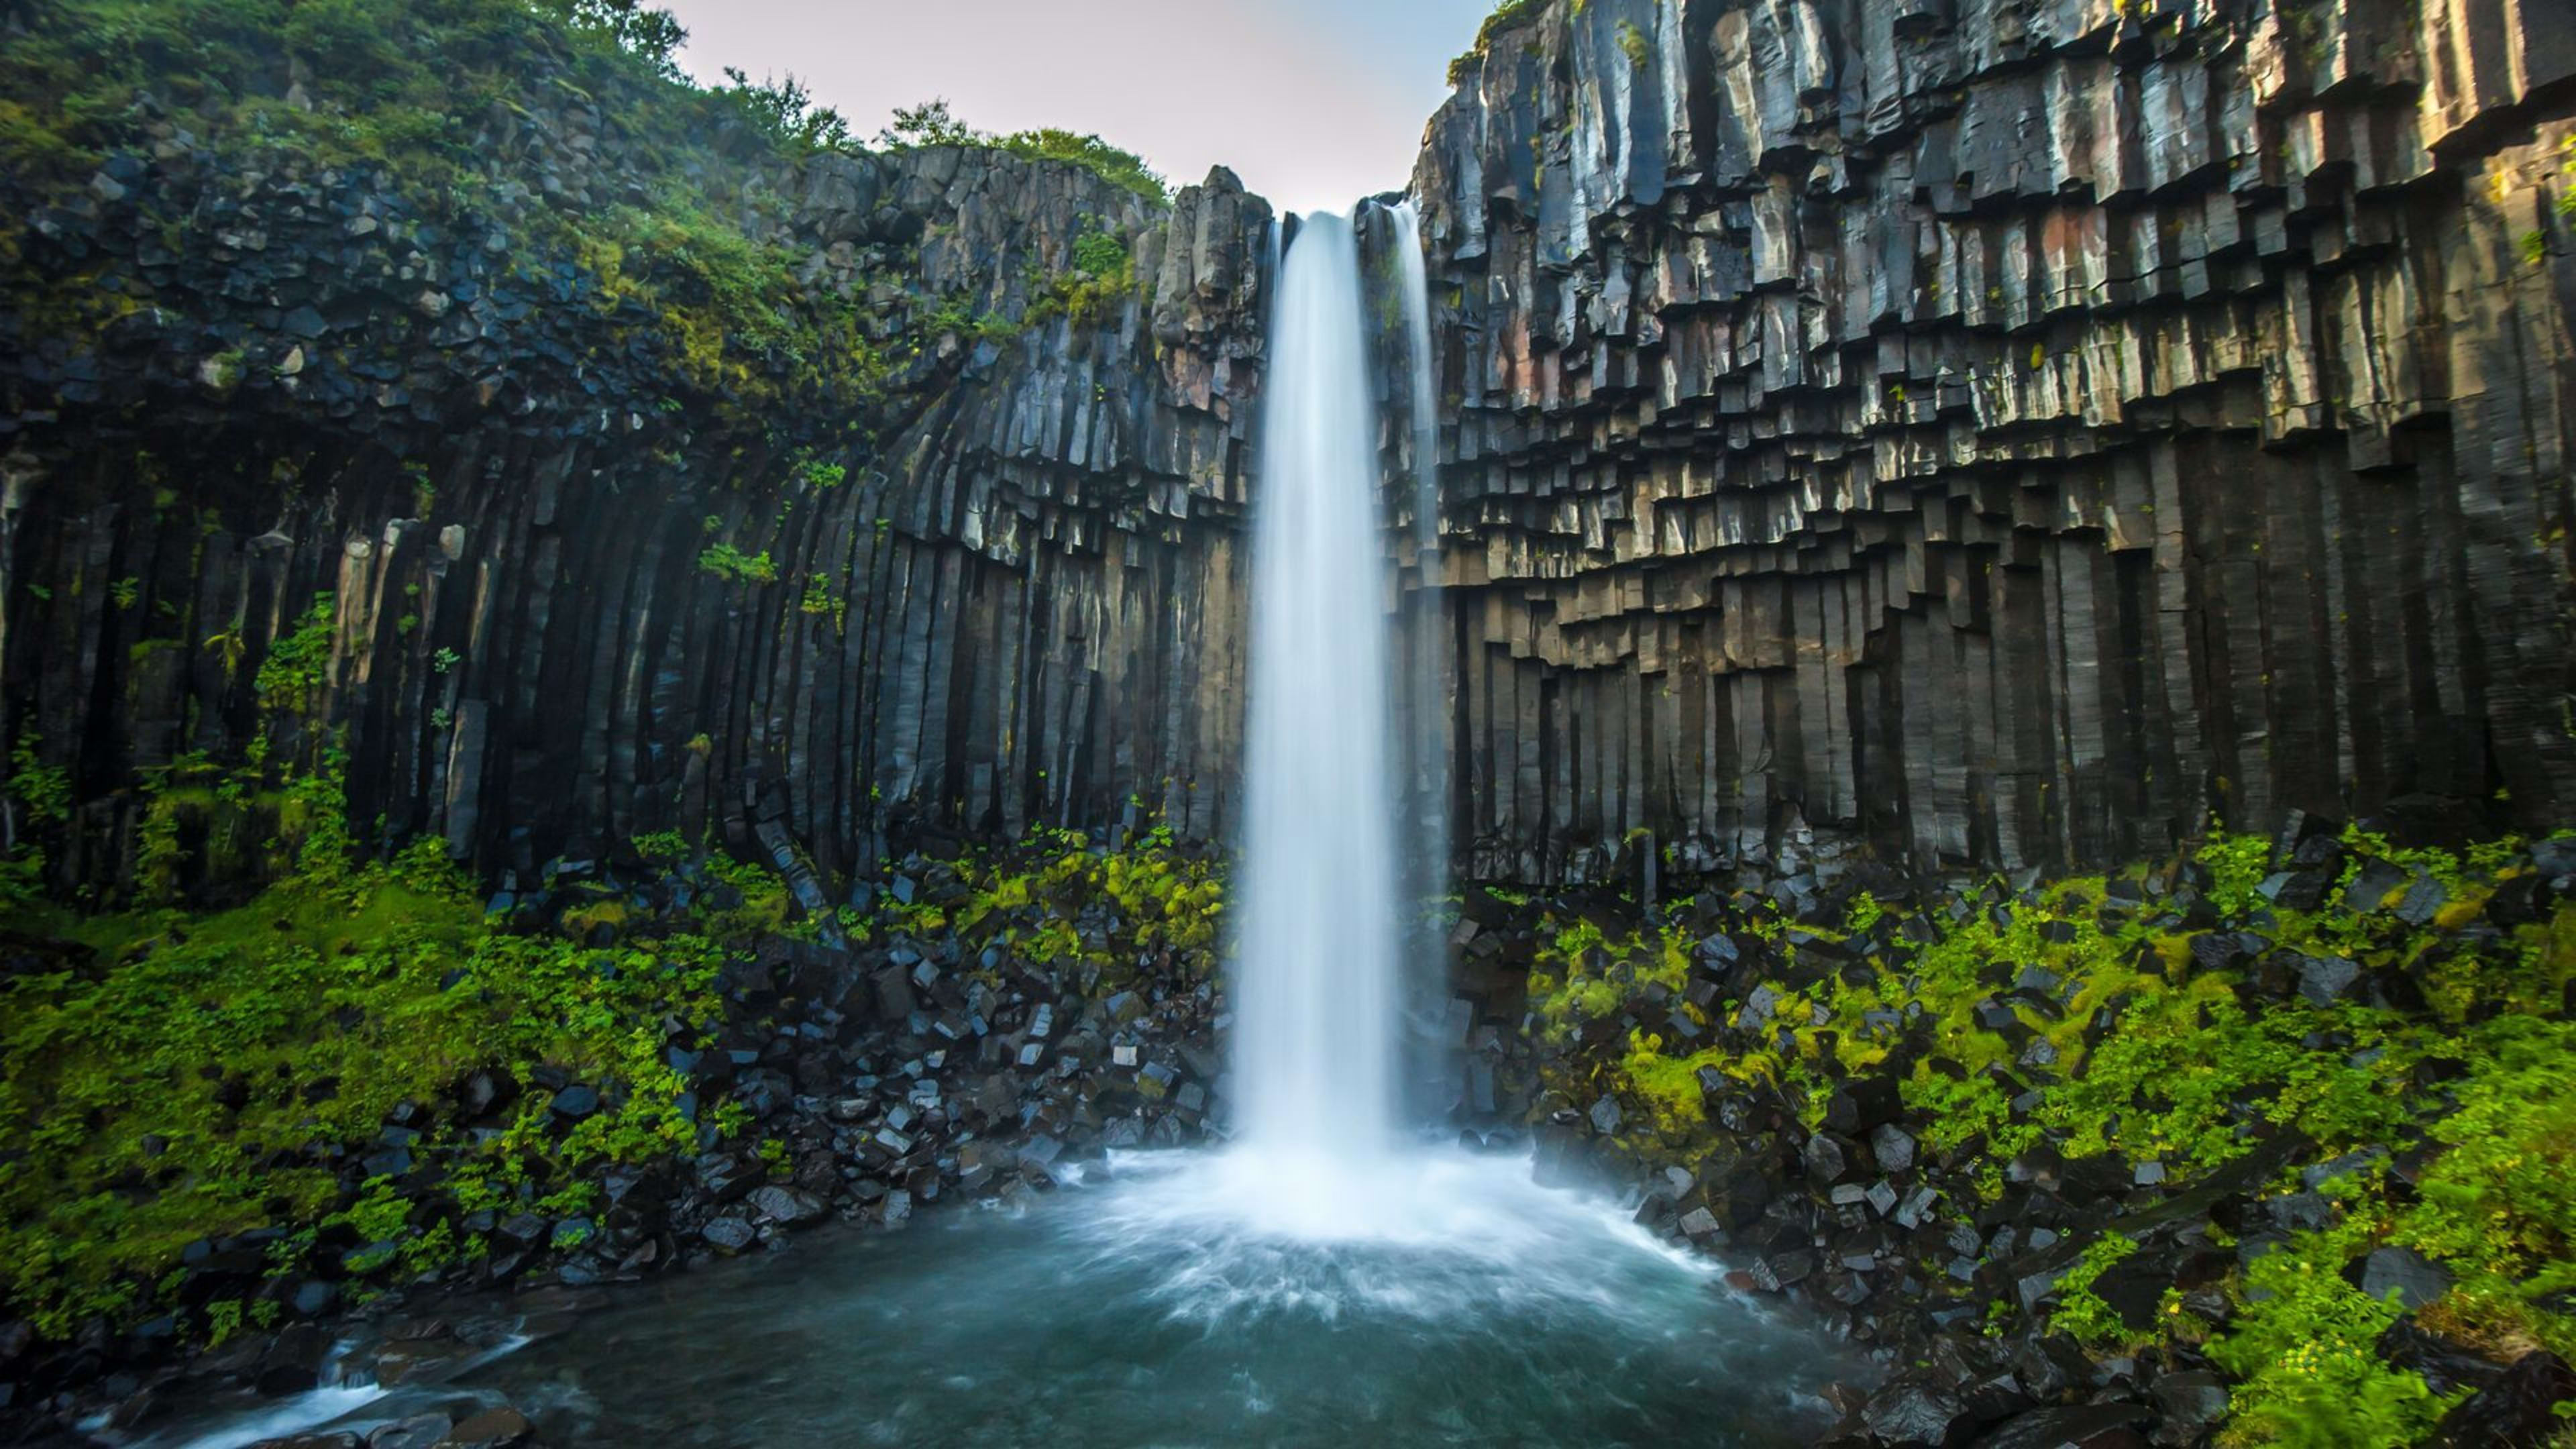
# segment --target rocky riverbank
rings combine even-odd
[[[92,1080],[87,1060],[18,1074],[11,1083],[12,1141],[54,1114],[75,1114],[89,1137],[10,1182],[11,1302],[30,1317],[0,1330],[7,1428],[38,1438],[99,1414],[118,1432],[145,1430],[172,1410],[304,1392],[323,1378],[416,1374],[493,1346],[493,1328],[434,1333],[419,1316],[451,1294],[589,1288],[766,1248],[818,1223],[900,1228],[913,1214],[961,1203],[1017,1205],[1054,1188],[1058,1173],[1109,1148],[1194,1144],[1217,1113],[1214,870],[1155,833],[1116,851],[1070,835],[948,864],[909,858],[847,900],[826,902],[799,860],[781,876],[684,855],[655,840],[617,862],[555,862],[541,880],[462,908],[491,937],[449,945],[374,995],[265,1003],[259,1022],[170,1020],[130,1025],[124,1048],[149,1064],[230,1037],[171,1083]],[[13,1062],[42,1039],[94,1053],[110,1019],[154,1005],[155,956],[184,958],[191,936],[226,937],[238,920],[62,921],[66,937],[11,936]],[[593,978],[642,977],[685,961],[693,972],[679,995],[549,992],[543,1002],[494,998],[492,952],[514,972],[541,960]],[[344,1082],[299,1067],[277,1089],[242,1074],[306,1032],[392,1054]],[[287,931],[291,886],[244,907],[261,928]],[[362,921],[417,882],[371,882],[351,913]],[[131,1132],[172,1119],[201,1121],[209,1141],[171,1141]],[[138,932],[112,963],[89,954],[118,927]],[[341,1094],[391,1103],[380,1113],[336,1110]],[[549,1050],[524,1050],[526,1018],[539,1018]],[[371,974],[380,959],[354,941],[344,960]],[[553,1035],[560,1017],[583,1017],[588,1036]],[[436,1038],[425,1054],[398,1046],[402,1034]],[[205,1184],[229,1176],[242,1190],[227,1198]],[[353,1332],[365,1351],[325,1355]]]
[[[1634,852],[1639,891],[1460,897],[1449,937],[1456,963],[1454,1128],[1479,1147],[1528,1150],[1543,1180],[1628,1195],[1640,1223],[1727,1265],[1728,1290],[1779,1300],[1805,1329],[1865,1348],[1882,1372],[1845,1390],[1839,1443],[1857,1445],[2550,1444],[2576,1333],[2563,1275],[2576,1241],[2565,1149],[2576,1117],[2576,836],[2451,852],[2311,826],[2275,840],[2218,836],[2183,861],[2070,880],[1912,882],[1865,865],[1822,863],[1775,878],[1673,878]],[[14,1427],[58,1436],[97,1414],[117,1430],[346,1381],[433,1382],[520,1332],[575,1331],[588,1291],[778,1245],[821,1223],[880,1230],[955,1204],[1032,1205],[1066,1167],[1113,1147],[1194,1145],[1225,1122],[1215,869],[1154,831],[1114,849],[1073,836],[946,864],[911,857],[835,901],[797,855],[756,871],[642,840],[618,862],[559,862],[547,878],[467,904],[487,927],[610,975],[722,943],[696,1003],[600,998],[665,1076],[567,1067],[579,1052],[476,1067],[390,1104],[374,1126],[259,1162],[271,1198],[307,1163],[331,1186],[302,1216],[173,1242],[166,1266],[115,1255],[136,1297],[3,1335]],[[108,989],[232,925],[164,916],[102,978],[76,958],[109,934],[97,918],[11,944],[18,977],[50,963],[93,986],[56,985],[64,1021],[121,1013]],[[116,1193],[184,1197],[201,1148],[143,1138],[131,1163],[86,1165]],[[197,1085],[247,1148],[273,1130],[257,1084],[218,1072]],[[478,990],[474,948],[423,977],[444,995]],[[57,1098],[120,1143],[115,1116],[74,1082]],[[363,1035],[378,998],[307,1028]],[[531,1433],[535,1418],[494,1418],[472,1433]],[[99,1281],[82,1257],[63,1257],[64,1283]],[[15,1204],[39,1235],[65,1220]],[[295,909],[273,891],[252,914]]]
[[[1628,1190],[1642,1222],[1731,1263],[1734,1286],[1796,1305],[1827,1331],[1873,1347],[1888,1379],[1851,1391],[1839,1444],[1860,1445],[2557,1444],[2566,1431],[2553,1405],[2576,1397],[2576,1310],[2565,1275],[2576,1256],[2576,836],[2452,854],[2312,827],[2272,840],[2221,836],[2181,863],[2068,881],[1979,879],[1924,889],[1872,869],[1803,870],[1772,882],[1705,880],[1684,900],[1588,892],[1535,900],[1472,892],[1454,935],[1476,1010],[1461,1106],[1471,1130],[1528,1116],[1546,1176]]]

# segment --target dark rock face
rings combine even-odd
[[[2501,1449],[2537,1449],[2563,1428],[2565,1421],[2556,1414],[2556,1405],[2576,1397],[2576,1374],[2564,1359],[2546,1351],[2534,1351],[2517,1360],[2501,1377],[2460,1404],[2444,1417],[2432,1442],[2446,1449],[2467,1449],[2471,1446],[2497,1446]]]
[[[2345,0],[2309,7],[2132,8],[2077,0],[1949,5],[1557,3],[1499,37],[1434,122],[1418,172],[1437,303],[1449,597],[1460,622],[1455,704],[1465,848],[1480,873],[1524,879],[1600,876],[1637,829],[1704,861],[1778,855],[1813,831],[1914,859],[2012,866],[2154,855],[2213,809],[2241,828],[2441,800],[2543,826],[2576,802],[2576,745],[2558,717],[2570,686],[2568,517],[2570,238],[2539,188],[2568,133],[2576,17],[2563,6]]]
[[[439,836],[493,874],[616,850],[639,832],[713,829],[738,851],[778,857],[792,841],[826,874],[863,868],[922,832],[1014,834],[1036,825],[1112,822],[1139,795],[1188,833],[1214,834],[1231,798],[1242,676],[1240,515],[1260,365],[1258,307],[1270,212],[1221,170],[1162,210],[1075,168],[974,149],[747,162],[730,189],[767,204],[813,295],[845,298],[892,373],[856,416],[746,416],[604,320],[608,284],[502,227],[424,222],[395,182],[365,170],[244,176],[237,161],[174,141],[123,166],[118,199],[7,196],[32,221],[18,268],[118,291],[137,308],[88,342],[52,336],[33,312],[1,316],[0,437],[7,491],[0,513],[0,653],[12,738],[39,734],[38,759],[66,770],[83,808],[49,845],[59,884],[126,876],[142,802],[130,782],[187,751],[233,762],[261,727],[253,678],[319,594],[335,612],[312,716],[345,728],[352,816]],[[1106,231],[1129,248],[1135,282],[1112,307],[1018,325],[1082,239]],[[577,181],[616,194],[615,145],[604,139]],[[189,869],[210,879],[259,871],[200,853]],[[717,545],[759,565],[747,578],[704,562]],[[183,820],[188,843],[231,822]]]
[[[1786,866],[1855,841],[1923,863],[2085,863],[2157,853],[2214,810],[2239,828],[2374,812],[2443,827],[2554,822],[2576,801],[2565,393],[2576,253],[2553,206],[2576,21],[2556,5],[2338,0],[2296,15],[2060,1],[1965,6],[1555,3],[1498,36],[1433,123],[1416,178],[1434,275],[1445,630],[1407,628],[1407,670],[1440,681],[1455,760],[1412,772],[1459,804],[1457,852],[1477,875],[1538,880],[1605,876],[1627,859]],[[497,221],[431,224],[366,169],[247,173],[168,126],[75,194],[0,194],[28,223],[16,267],[118,303],[77,346],[32,304],[0,319],[0,661],[9,718],[82,803],[49,847],[57,887],[119,880],[136,855],[137,775],[195,751],[233,760],[258,728],[255,671],[318,593],[337,609],[316,712],[345,728],[353,816],[437,835],[493,873],[711,826],[738,852],[803,850],[826,879],[931,836],[1110,822],[1139,797],[1192,837],[1222,833],[1241,732],[1244,560],[1270,208],[1219,171],[1163,212],[1079,170],[957,148],[786,161],[727,143],[718,205],[765,212],[814,292],[851,299],[894,374],[869,404],[716,408],[602,320],[603,280]],[[623,195],[616,120],[569,100],[496,131],[490,154],[588,205]],[[1136,286],[1104,315],[1030,317],[1035,287],[1101,229],[1129,246]],[[1412,559],[1411,442],[1390,418],[1391,554]],[[268,833],[212,816],[183,821],[183,843]],[[719,544],[774,580],[702,567]],[[196,854],[200,876],[258,873]],[[1388,227],[1362,238],[1382,279]]]

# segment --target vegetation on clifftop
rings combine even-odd
[[[1447,73],[1448,83],[1454,87],[1462,82],[1473,65],[1485,58],[1496,38],[1533,20],[1544,11],[1547,0],[1500,0],[1494,11],[1481,23],[1471,48],[1451,61]],[[1580,12],[1582,0],[1575,0],[1575,11]]]
[[[1050,160],[1078,166],[1107,182],[1160,205],[1170,200],[1168,183],[1139,157],[1092,134],[1045,128],[1002,134],[987,133],[971,126],[955,115],[945,99],[934,99],[915,106],[895,108],[893,123],[878,138],[889,150],[925,146],[956,146],[992,149],[1029,159]]]
[[[847,427],[885,390],[905,358],[881,288],[815,270],[812,248],[790,238],[798,165],[817,152],[851,149],[847,121],[814,101],[795,76],[698,88],[671,61],[684,34],[666,13],[619,0],[68,0],[0,9],[18,28],[0,54],[0,166],[21,192],[0,222],[0,285],[29,345],[94,346],[112,323],[166,297],[104,272],[102,286],[66,288],[55,249],[100,267],[97,251],[32,232],[34,212],[52,202],[143,208],[142,228],[183,259],[232,244],[202,225],[193,189],[159,194],[167,172],[211,161],[218,172],[265,182],[367,177],[368,245],[435,254],[453,232],[481,241],[510,279],[503,305],[579,303],[602,323],[581,346],[592,369],[650,358],[667,380],[646,382],[763,433],[821,416]],[[1159,204],[1169,193],[1142,160],[1095,137],[1048,129],[996,137],[970,131],[937,104],[901,113],[889,144],[966,143],[1076,166]],[[225,393],[279,362],[232,352],[207,358],[197,375]],[[349,341],[335,334],[306,338],[297,369]],[[336,360],[361,369],[382,364],[353,354]],[[402,315],[373,330],[424,325]],[[459,298],[427,303],[431,319]]]

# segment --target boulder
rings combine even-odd
[[[476,1413],[457,1423],[437,1442],[433,1449],[511,1449],[528,1443],[534,1438],[534,1428],[526,1417],[514,1408],[501,1406]]]
[[[1925,1372],[1901,1376],[1871,1396],[1861,1411],[1861,1420],[1877,1444],[1893,1449],[1950,1449],[1965,1442],[1977,1426],[1961,1396]]]
[[[2389,1246],[2373,1250],[2360,1265],[2358,1285],[2363,1294],[2377,1301],[2394,1293],[2400,1307],[2410,1312],[2423,1308],[2443,1296],[2454,1284],[2453,1274],[2408,1248]]]
[[[2147,1442],[2138,1429],[2152,1417],[2150,1410],[2135,1404],[2110,1403],[2091,1405],[2043,1408],[2016,1416],[1972,1440],[1972,1449],[2145,1449]]]
[[[2534,1350],[2515,1361],[2502,1375],[2445,1414],[2430,1443],[2437,1449],[2541,1449],[2567,1426],[2556,1410],[2561,1403],[2576,1398],[2576,1373],[2565,1360],[2547,1350]]]
[[[2203,1370],[2167,1374],[2154,1381],[2151,1390],[2163,1419],[2153,1435],[2159,1445],[2187,1445],[2199,1443],[2228,1413],[2230,1392],[2218,1375]]]
[[[829,1212],[826,1203],[813,1192],[802,1189],[772,1185],[754,1189],[745,1199],[745,1204],[759,1220],[786,1226],[801,1225],[821,1218]]]

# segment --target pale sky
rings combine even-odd
[[[1424,124],[1446,96],[1446,62],[1469,45],[1494,0],[901,0],[659,0],[691,31],[681,63],[703,82],[719,83],[728,64],[754,77],[790,71],[849,119],[855,135],[872,139],[895,107],[944,96],[967,124],[998,133],[1045,126],[1089,132],[1141,155],[1177,187],[1200,180],[1212,164],[1225,164],[1281,210],[1346,210],[1357,198],[1406,186]]]

